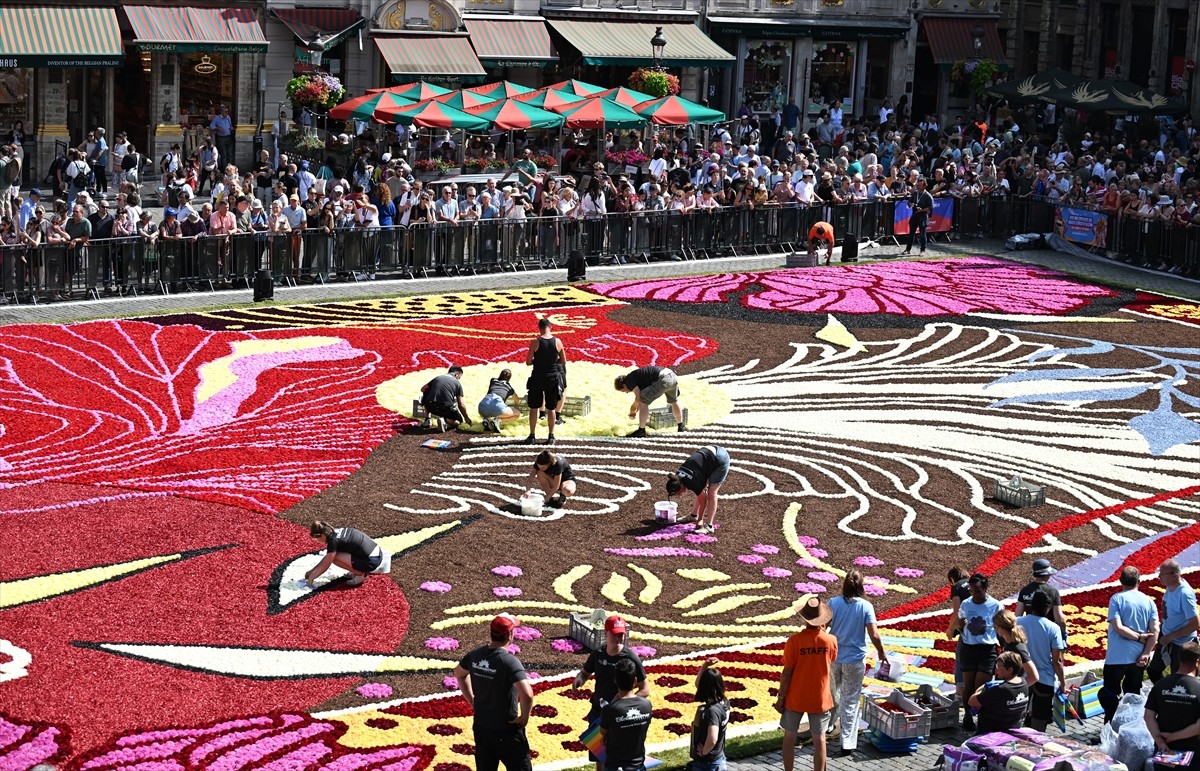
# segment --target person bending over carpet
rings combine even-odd
[[[576,492],[576,482],[574,473],[567,459],[548,450],[542,450],[535,459],[534,465],[528,476],[529,489],[540,489],[546,499],[548,505],[554,508],[561,508],[565,503],[566,499]]]
[[[691,514],[681,520],[698,519],[697,533],[712,534],[715,530],[715,517],[718,506],[718,491],[728,475],[730,467],[730,456],[724,448],[714,445],[701,448],[691,455],[676,471],[667,475],[666,491],[669,498],[677,494],[685,487],[695,493],[696,497]]]
[[[362,531],[349,527],[336,528],[318,519],[310,527],[310,535],[314,538],[324,538],[327,550],[321,561],[304,575],[304,582],[311,586],[317,577],[325,573],[332,564],[352,574],[348,584],[353,587],[363,583],[368,575],[382,564],[383,554],[381,547]]]
[[[650,405],[661,396],[665,396],[677,425],[677,430],[681,432],[685,430],[683,423],[682,411],[678,403],[679,391],[677,377],[671,369],[657,366],[649,366],[639,368],[615,378],[614,386],[617,391],[634,394],[633,402],[628,413],[631,419],[637,416],[639,421],[639,428],[627,436],[634,437],[647,437],[646,427],[648,423]]]
[[[423,428],[431,428],[433,418],[437,419],[439,429],[444,431],[447,426],[452,429],[463,423],[471,425],[472,421],[469,417],[460,380],[463,374],[463,368],[456,365],[450,367],[447,374],[437,376],[421,388],[422,396],[421,402],[427,413]]]
[[[482,420],[483,430],[488,431],[500,432],[500,423],[519,419],[522,415],[517,409],[507,404],[508,399],[516,394],[510,383],[512,374],[510,369],[503,369],[498,377],[490,379],[488,392],[478,404],[478,412]]]

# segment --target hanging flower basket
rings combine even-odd
[[[287,95],[293,107],[304,107],[325,111],[335,106],[340,102],[345,90],[338,78],[324,73],[318,73],[295,77],[288,82],[286,88]]]
[[[680,91],[680,82],[678,76],[652,69],[640,68],[633,72],[629,79],[628,84],[630,88],[655,97],[660,98],[670,95],[677,95]]]
[[[959,59],[953,66],[951,73],[952,80],[957,83],[965,85],[977,96],[982,96],[987,88],[994,82],[999,73],[999,68],[995,61],[984,58]]]

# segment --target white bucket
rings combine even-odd
[[[655,519],[662,522],[673,523],[677,522],[677,503],[673,501],[660,501],[655,503]]]
[[[541,514],[545,499],[543,494],[539,491],[527,491],[521,498],[519,502],[521,507],[522,515],[531,517],[538,516]]]

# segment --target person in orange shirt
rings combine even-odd
[[[779,693],[774,707],[782,714],[780,725],[783,730],[782,757],[784,771],[793,771],[797,736],[801,720],[806,714],[812,737],[814,756],[813,771],[826,771],[827,756],[826,743],[826,729],[833,703],[829,685],[831,668],[837,654],[837,641],[826,629],[832,618],[830,606],[815,596],[809,596],[799,612],[799,619],[806,628],[790,637],[783,648],[784,667],[780,678]]]
[[[808,236],[808,253],[810,258],[817,254],[819,248],[822,241],[826,242],[826,265],[830,265],[832,257],[835,239],[833,226],[827,222],[819,221],[811,227]]]

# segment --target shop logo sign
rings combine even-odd
[[[217,70],[217,66],[211,62],[211,58],[207,55],[203,55],[200,62],[194,66],[194,71],[199,74],[205,75],[209,75],[213,73]]]

